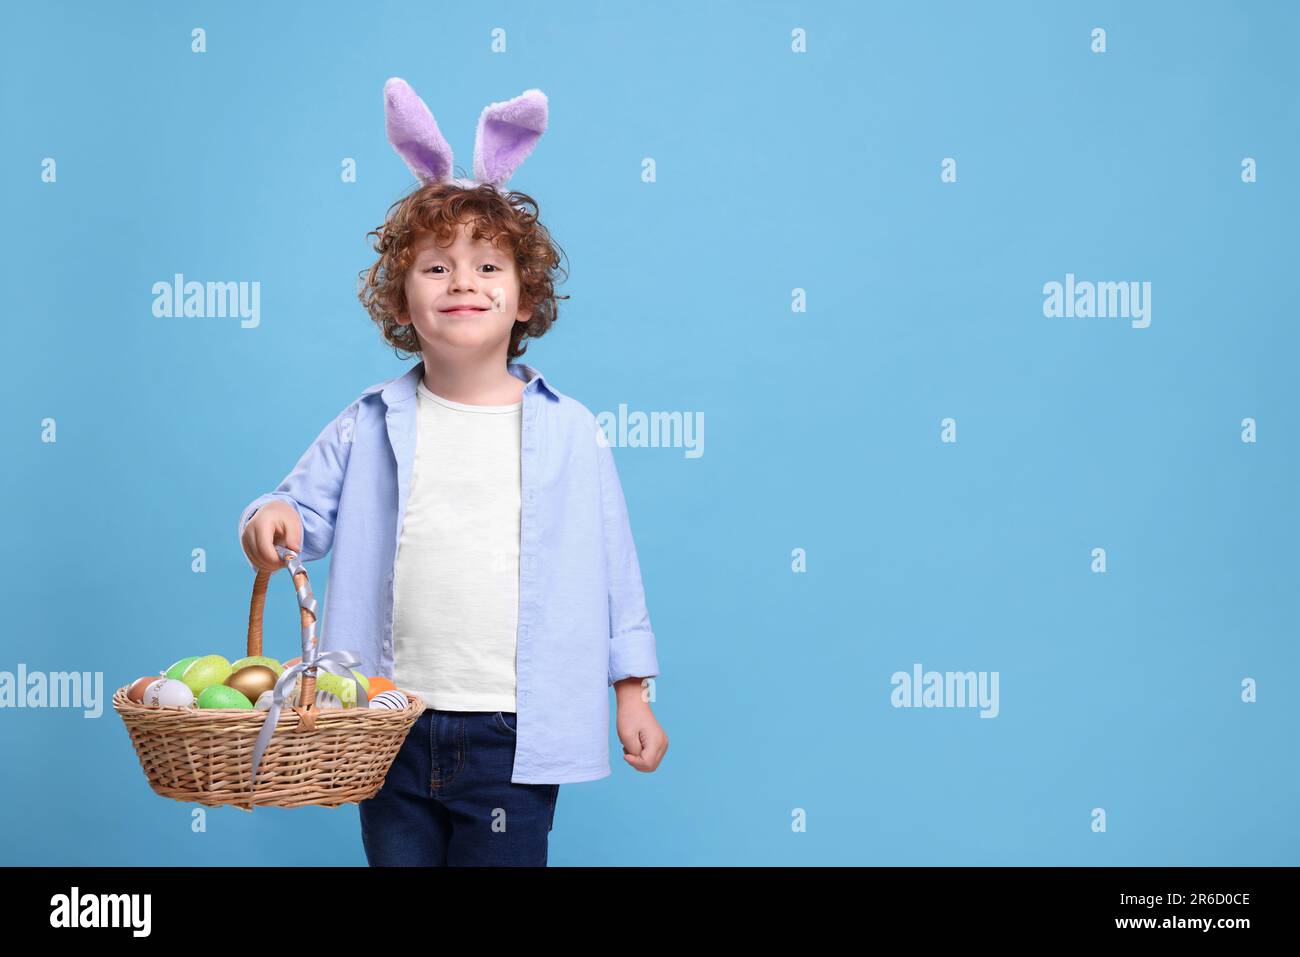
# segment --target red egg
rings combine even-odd
[[[158,680],[161,675],[151,675],[140,678],[132,684],[128,690],[128,699],[133,702],[142,703],[145,689],[153,682]]]
[[[283,663],[284,668],[287,669],[301,662],[302,658],[299,656],[292,659],[288,660]]]

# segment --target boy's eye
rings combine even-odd
[[[423,271],[427,273],[431,273],[438,269],[445,269],[441,264],[435,264]],[[489,268],[495,272],[502,270],[494,264],[489,263],[485,264],[485,268]]]

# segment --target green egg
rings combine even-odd
[[[221,684],[215,684],[204,689],[197,698],[197,707],[204,709],[251,709],[253,706],[246,696],[235,689]]]
[[[273,658],[265,656],[250,656],[237,660],[230,665],[232,674],[249,665],[262,665],[267,667],[276,673],[277,677],[283,674],[284,666],[277,660]]]
[[[333,695],[337,695],[339,700],[343,702],[343,707],[348,708],[357,703],[357,686],[347,679],[326,671],[317,671],[316,676],[316,691],[326,691]]]
[[[222,655],[207,655],[194,660],[184,671],[180,679],[187,685],[197,697],[209,686],[222,684],[231,674],[230,664]]]
[[[173,664],[165,673],[165,677],[173,679],[179,680],[184,672],[191,664],[197,660],[199,656],[192,656],[181,659]]]

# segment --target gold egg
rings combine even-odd
[[[226,685],[238,691],[254,703],[266,691],[273,689],[277,680],[275,672],[269,667],[262,665],[248,665],[231,674],[225,681]]]

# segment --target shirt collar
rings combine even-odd
[[[508,371],[525,382],[525,392],[529,388],[544,390],[554,399],[558,399],[559,395],[555,390],[545,379],[539,370],[525,363],[509,363],[507,367]]]
[[[366,392],[381,391],[385,403],[390,405],[408,399],[414,395],[424,372],[424,362],[422,359],[401,376],[393,379],[382,385],[373,387]],[[508,363],[507,370],[513,375],[526,383],[524,392],[542,390],[554,400],[558,400],[559,394],[545,379],[539,370],[525,363]]]

